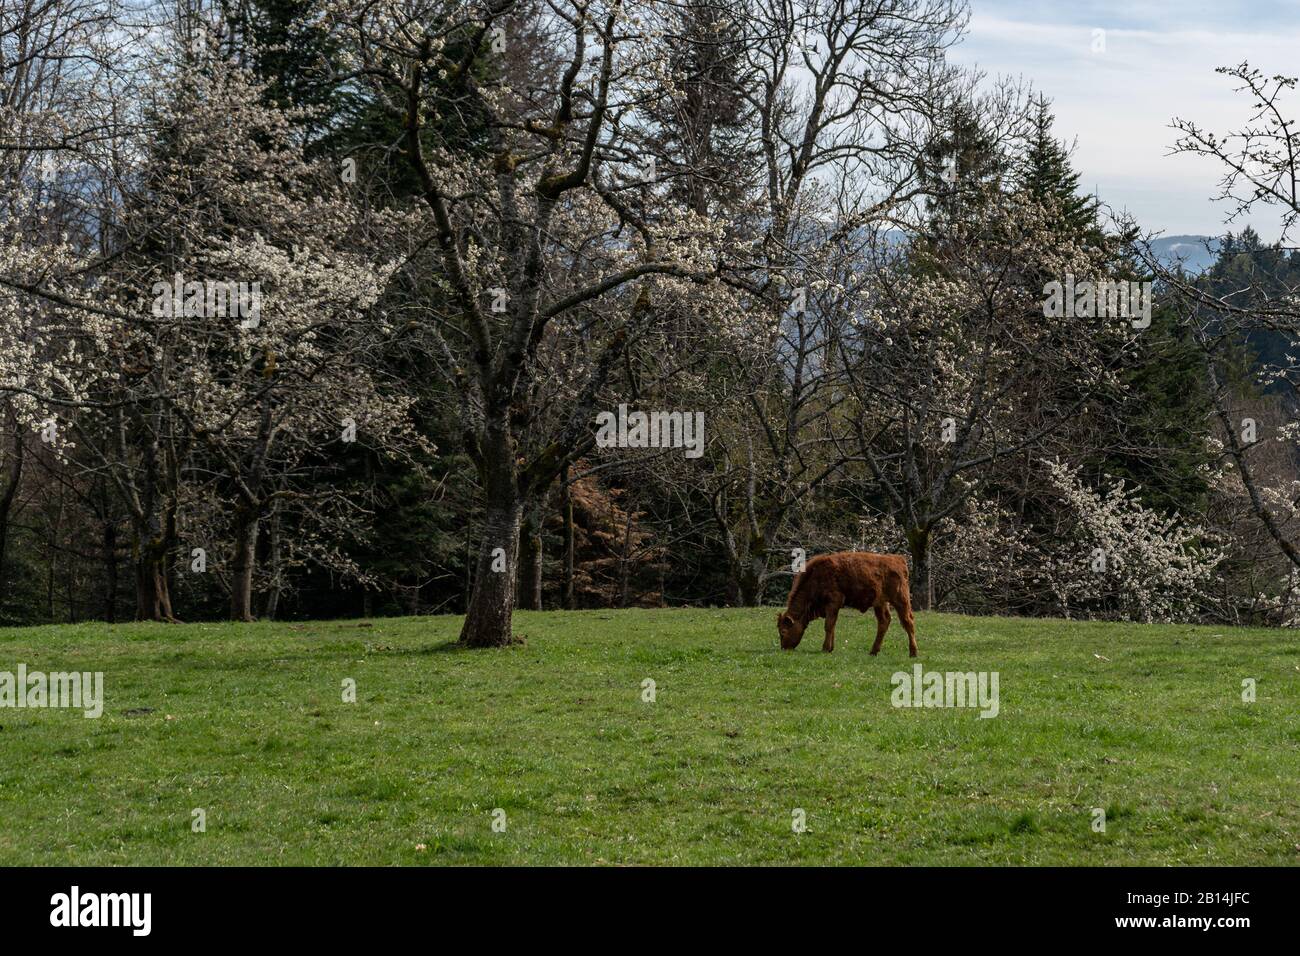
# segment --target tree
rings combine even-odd
[[[523,511],[590,445],[596,398],[617,358],[653,317],[652,294],[673,294],[674,287],[651,276],[709,279],[713,271],[705,224],[671,214],[647,218],[627,208],[609,176],[630,157],[624,115],[634,107],[622,94],[650,68],[619,3],[569,2],[539,14],[509,0],[497,0],[480,11],[462,3],[337,6],[339,28],[354,31],[358,60],[345,76],[369,79],[378,93],[398,91],[391,104],[403,116],[405,155],[417,177],[435,240],[440,270],[452,302],[429,301],[427,327],[436,339],[442,373],[455,383],[463,412],[465,449],[476,465],[485,500],[484,530],[461,641],[472,647],[509,644],[518,568],[518,542]],[[597,343],[582,386],[557,439],[535,456],[521,460],[521,441],[534,417],[524,399],[539,370],[538,355],[549,334]],[[485,136],[471,148],[455,142],[429,149],[423,136],[430,118],[448,114],[485,116]],[[540,36],[568,60],[561,71],[530,60],[528,44],[511,45],[511,37]],[[608,316],[585,329],[572,318],[595,299],[603,299]],[[434,98],[426,81],[443,76],[451,82]],[[484,79],[479,65],[496,57],[500,68]]]
[[[1111,378],[1120,357],[1130,349],[1134,333],[1128,318],[1052,316],[1046,306],[1041,274],[1106,279],[1108,263],[1096,252],[1058,243],[1046,211],[1024,197],[1009,193],[999,202],[967,205],[961,217],[944,223],[937,241],[930,236],[912,252],[921,262],[905,258],[875,274],[864,317],[843,350],[844,366],[858,404],[875,412],[854,420],[855,447],[884,492],[905,533],[913,561],[915,602],[922,610],[932,607],[931,554],[935,530],[996,476],[993,466],[1013,456],[1048,450],[1065,435],[1078,436],[1081,413]]]
[[[855,310],[844,288],[860,255],[902,211],[927,193],[913,130],[932,121],[951,78],[942,67],[940,53],[954,40],[963,22],[964,7],[940,0],[864,5],[832,1],[795,4],[757,2],[748,29],[746,96],[756,116],[760,157],[759,189],[747,216],[727,279],[743,296],[750,346],[735,351],[725,393],[735,404],[733,438],[720,448],[708,493],[732,571],[734,599],[748,606],[762,601],[773,555],[790,551],[777,545],[800,502],[837,474],[848,459],[839,438],[854,415],[844,406],[843,371],[837,359],[838,341]]]
[[[344,486],[303,477],[337,467],[353,445],[394,453],[414,439],[408,418],[411,399],[386,387],[376,357],[395,329],[372,307],[399,264],[380,251],[387,244],[386,223],[347,201],[337,170],[305,161],[300,145],[289,136],[279,108],[271,104],[248,72],[214,61],[176,87],[165,124],[171,139],[166,169],[158,175],[143,217],[175,223],[184,208],[186,226],[161,261],[144,264],[152,279],[151,321],[143,332],[153,352],[167,351],[173,363],[166,402],[232,502],[229,571],[232,617],[251,621],[258,536],[265,520],[294,503],[304,516],[325,520],[350,506]],[[214,291],[234,283],[240,288],[237,310],[231,292],[225,308]],[[333,547],[318,549],[317,557],[343,560]],[[296,522],[299,536],[311,534],[311,521]]]
[[[1224,251],[1228,262],[1244,271],[1248,283],[1219,293],[1211,284],[1197,283],[1161,263],[1145,245],[1140,253],[1178,299],[1203,360],[1206,379],[1224,451],[1254,513],[1282,555],[1293,567],[1300,568],[1300,545],[1288,517],[1295,497],[1290,488],[1269,487],[1257,472],[1255,450],[1262,445],[1293,442],[1300,429],[1293,419],[1270,434],[1261,433],[1253,419],[1236,420],[1233,415],[1234,395],[1239,391],[1233,369],[1241,344],[1253,336],[1276,335],[1291,343],[1300,342],[1300,313],[1294,305],[1300,284],[1279,269],[1277,255],[1272,266],[1260,268],[1250,259],[1261,251],[1252,235],[1244,235]],[[1215,71],[1234,79],[1251,101],[1253,112],[1249,127],[1222,137],[1187,119],[1175,119],[1173,126],[1181,132],[1174,151],[1215,160],[1223,172],[1217,198],[1232,204],[1229,223],[1259,206],[1276,207],[1281,213],[1283,240],[1300,218],[1300,163],[1294,154],[1294,121],[1284,113],[1284,98],[1297,81],[1284,76],[1267,77],[1245,63]],[[1256,370],[1257,383],[1295,396],[1300,388],[1300,371],[1289,349],[1279,349]]]
[[[101,303],[87,312],[74,309],[85,292],[93,300],[94,262],[115,243],[115,210],[120,194],[114,172],[122,167],[122,149],[136,118],[122,100],[136,89],[135,60],[120,53],[149,28],[146,22],[128,22],[111,6],[77,0],[26,0],[0,6],[0,397],[15,438],[12,479],[21,480],[17,465],[27,444],[57,453],[68,448],[68,414],[91,401],[89,389],[99,374],[87,361],[111,334],[111,310]],[[8,545],[9,522],[0,520],[0,551]],[[7,497],[6,514],[12,517],[17,485]]]
[[[1031,103],[1032,111],[1029,118],[1028,143],[1017,174],[1017,186],[1039,205],[1056,213],[1052,223],[1062,234],[1080,241],[1101,242],[1096,199],[1079,193],[1079,174],[1072,169],[1068,151],[1051,133],[1054,120],[1049,101],[1041,94]]]

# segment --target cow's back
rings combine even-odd
[[[882,600],[892,603],[901,589],[904,593],[908,587],[906,559],[900,555],[888,555],[865,552],[841,552],[816,557],[807,563],[804,574],[806,580],[799,583],[808,589],[809,603],[819,615],[835,592],[842,596],[844,605],[866,612]]]

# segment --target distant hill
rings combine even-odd
[[[1198,274],[1211,268],[1217,259],[1222,240],[1210,236],[1192,235],[1176,235],[1157,238],[1150,243],[1151,249],[1162,263],[1168,266],[1180,264],[1187,273]],[[906,245],[912,239],[907,232],[894,228],[883,230],[879,237],[887,248],[898,248]]]
[[[1181,264],[1184,270],[1190,273],[1200,273],[1211,267],[1216,261],[1220,245],[1219,239],[1206,236],[1188,235],[1162,237],[1151,242],[1151,250],[1167,265]]]
[[[1220,239],[1201,235],[1175,235],[1161,237],[1151,242],[1151,248],[1161,262],[1168,266],[1180,264],[1187,273],[1197,274],[1208,270],[1216,261],[1221,244]],[[910,238],[906,232],[896,229],[887,229],[880,235],[886,247],[897,247],[906,245]]]

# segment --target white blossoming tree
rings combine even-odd
[[[384,380],[375,358],[394,332],[373,306],[398,263],[404,230],[399,216],[386,220],[349,201],[338,170],[306,161],[285,111],[267,104],[262,88],[247,71],[220,58],[214,44],[187,46],[181,70],[155,77],[156,99],[145,117],[152,151],[135,150],[135,167],[121,177],[114,246],[103,255],[58,256],[40,248],[40,266],[8,249],[0,268],[11,309],[52,315],[51,328],[67,339],[67,350],[52,354],[48,340],[21,353],[7,390],[67,407],[67,429],[94,465],[110,474],[135,524],[139,615],[171,620],[168,570],[185,528],[179,511],[181,482],[208,486],[226,506],[228,540],[203,543],[230,591],[232,617],[250,620],[258,531],[272,508],[295,507],[302,536],[311,537],[312,517],[336,517],[351,506],[344,486],[300,479],[338,468],[353,446],[398,452],[417,443],[406,414],[413,399]],[[320,557],[338,556],[333,546],[321,546]]]
[[[861,321],[852,327],[843,353],[850,387],[864,413],[853,421],[855,447],[905,529],[914,569],[914,597],[919,607],[930,608],[929,557],[932,536],[942,521],[960,513],[968,498],[980,496],[1006,460],[1069,446],[1083,433],[1089,401],[1116,384],[1114,371],[1137,332],[1127,318],[1048,317],[1044,308],[1044,278],[1058,277],[1102,278],[1110,274],[1104,250],[1061,242],[1050,227],[1050,210],[994,186],[985,201],[946,223],[927,249],[914,251],[866,274]]]
[[[1144,507],[1121,480],[1100,491],[1088,487],[1080,480],[1079,471],[1058,461],[1043,461],[1047,478],[1065,505],[1061,524],[1052,529],[1052,545],[1040,564],[1036,577],[1054,596],[1063,615],[1110,616],[1123,620],[1156,621],[1195,619],[1203,610],[1202,595],[1207,591],[1223,555],[1204,529],[1184,522],[1178,515],[1160,515]]]

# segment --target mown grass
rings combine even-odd
[[[842,617],[834,655],[821,654],[819,623],[794,654],[778,650],[771,609],[521,613],[515,621],[527,644],[497,651],[466,651],[453,645],[460,620],[448,617],[317,623],[67,626],[0,631],[0,669],[104,671],[107,703],[98,721],[69,710],[0,710],[0,864],[1289,864],[1300,862],[1300,641],[1293,632],[920,615],[917,628],[925,669],[999,672],[1000,715],[982,720],[975,710],[893,708],[891,674],[912,667],[896,622],[878,659],[867,655],[875,621],[853,614]],[[1257,681],[1257,700],[1242,702],[1244,678]],[[342,682],[356,680],[357,702],[342,701]],[[1106,810],[1106,832],[1093,832],[1094,807]],[[192,832],[193,809],[206,812],[206,832]],[[794,810],[804,810],[806,831],[792,831]],[[655,702],[642,701],[646,678],[655,681]],[[504,811],[505,831],[492,829],[496,808]]]

